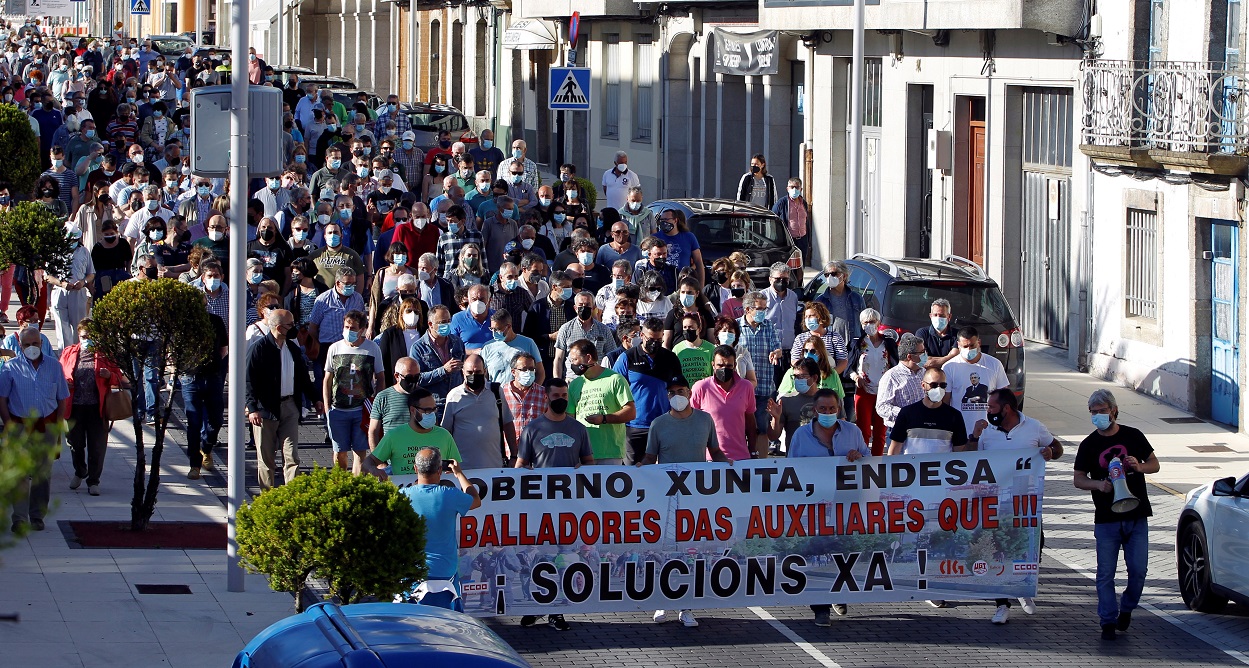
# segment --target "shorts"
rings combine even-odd
[[[368,444],[367,433],[360,427],[364,416],[363,408],[351,409],[343,409],[329,408],[327,416],[327,422],[331,439],[333,452],[337,453],[351,451],[362,453],[368,451]]]

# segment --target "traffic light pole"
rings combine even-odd
[[[229,592],[245,591],[244,571],[239,564],[237,534],[237,513],[246,496],[245,433],[247,422],[244,414],[246,301],[247,285],[245,278],[248,235],[247,227],[249,95],[248,58],[249,4],[246,0],[235,0],[229,4],[231,11],[231,77],[230,204],[233,219],[230,228],[229,324],[228,331],[229,360],[227,413],[228,417],[228,510],[227,583]]]

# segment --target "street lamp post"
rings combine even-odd
[[[860,229],[863,215],[862,202],[862,157],[863,149],[862,114],[863,106],[864,10],[865,0],[854,0],[854,14],[850,93],[850,139],[847,187],[847,211],[845,233],[846,257],[851,257],[858,250]]]
[[[247,72],[249,17],[249,2],[237,0],[231,3],[231,66],[230,209],[234,213],[230,233],[230,309],[228,341],[229,348],[228,441],[228,510],[227,581],[228,591],[241,592],[245,590],[244,573],[238,562],[237,513],[246,495],[245,478],[245,419],[244,415],[246,296],[245,269],[248,237],[247,216],[248,167],[249,87]]]

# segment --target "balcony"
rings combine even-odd
[[[1150,63],[1135,61],[1091,60],[1082,65],[1084,108],[1081,152],[1099,162],[1153,169],[1165,169],[1230,176],[1242,174],[1249,164],[1249,72],[1241,68],[1228,68],[1222,63],[1165,61]]]

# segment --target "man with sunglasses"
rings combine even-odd
[[[927,369],[920,385],[924,393],[922,399],[901,409],[890,434],[889,455],[939,453],[964,450],[968,442],[967,433],[962,414],[956,409],[945,402],[948,386],[945,373],[939,369]]]

